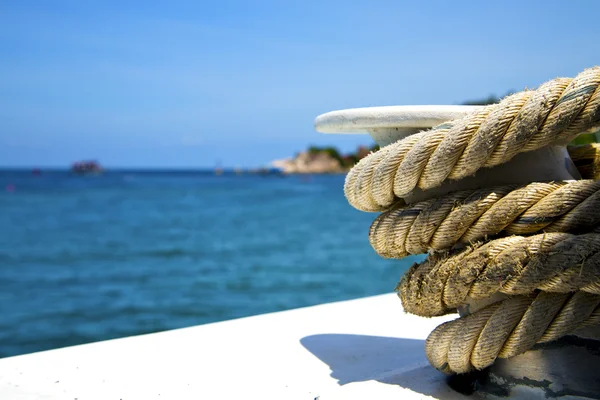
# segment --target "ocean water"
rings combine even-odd
[[[385,260],[378,257],[368,244],[368,229],[376,215],[357,211],[348,206],[343,195],[343,176],[299,176],[215,175],[208,172],[162,172],[110,171],[100,176],[76,176],[64,171],[43,171],[39,176],[27,171],[0,171],[0,358],[9,356],[101,340],[160,331],[322,303],[390,292],[408,266],[421,257],[412,257],[402,260]]]

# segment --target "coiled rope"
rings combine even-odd
[[[463,310],[469,315],[441,325],[432,332],[426,342],[427,357],[433,366],[447,373],[462,373],[487,367],[498,357],[510,357],[526,351],[535,344],[555,340],[582,327],[600,323],[600,194],[598,146],[569,147],[569,152],[584,180],[541,182],[456,191],[410,204],[410,195],[432,189],[450,180],[458,180],[471,176],[481,169],[506,163],[518,154],[534,151],[550,145],[565,145],[578,135],[600,126],[600,66],[585,70],[573,79],[559,78],[543,84],[536,90],[517,93],[467,116],[399,140],[362,159],[347,175],[344,190],[350,204],[362,211],[383,211],[371,226],[369,238],[374,250],[383,257],[399,258],[412,254],[431,252],[424,262],[413,265],[398,285],[397,290],[406,311],[423,316],[436,316]]]

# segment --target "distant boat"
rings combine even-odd
[[[215,168],[215,175],[223,175],[223,167],[221,167],[221,161],[219,160],[217,160]]]
[[[221,164],[221,160],[217,160],[217,163],[215,167],[215,175],[223,175],[223,173],[225,170]]]
[[[82,175],[97,175],[102,173],[103,169],[98,162],[94,161],[79,161],[72,164],[71,171],[74,173]]]

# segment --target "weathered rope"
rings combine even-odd
[[[600,144],[595,143],[591,144],[576,146],[568,146],[567,148],[570,156],[583,179],[592,179],[596,180],[600,179]]]
[[[426,341],[426,353],[432,365],[446,373],[461,373],[490,366],[497,357],[509,357],[526,351],[536,343],[554,340],[585,326],[600,323],[600,182],[596,182],[600,165],[595,146],[570,147],[569,151],[584,180],[542,182],[459,191],[409,204],[410,195],[417,189],[424,191],[437,187],[447,180],[458,180],[472,175],[482,168],[503,164],[518,154],[557,144],[564,145],[577,135],[600,125],[600,67],[594,67],[583,72],[573,79],[559,78],[544,84],[536,90],[520,92],[478,112],[402,139],[361,160],[347,175],[344,190],[350,204],[363,211],[384,211],[372,224],[369,236],[373,248],[384,257],[399,258],[411,254],[432,252],[425,261],[410,268],[397,287],[406,311],[424,316],[443,315],[461,310],[469,315],[439,326]]]
[[[577,235],[566,233],[545,233],[527,237],[515,236],[494,240],[476,248],[471,247],[452,255],[433,257],[420,264],[415,264],[404,276],[398,287],[405,310],[414,314],[425,316],[445,315],[469,301],[489,298],[498,293],[509,295],[526,295],[538,290],[555,293],[565,293],[577,291],[600,295],[600,234],[596,233]]]
[[[505,186],[455,192],[438,198],[419,202],[387,211],[378,216],[372,225],[369,236],[372,247],[383,257],[398,258],[411,254],[418,254],[433,250],[441,250],[449,248],[458,243],[470,243],[502,233],[509,234],[531,234],[542,231],[549,232],[569,232],[590,230],[600,223],[600,182],[588,180],[532,183],[521,187],[515,186]]]
[[[475,313],[459,319],[442,324],[433,331],[426,341],[426,352],[431,365],[447,373],[465,373],[474,368],[482,369],[492,364],[497,357],[506,358],[523,353],[536,344],[555,340],[574,331],[574,327],[579,328],[600,323],[600,296],[580,292],[560,294],[541,292],[526,296],[515,296],[501,302],[495,303]]]
[[[428,131],[418,133],[385,147],[361,160],[347,175],[344,189],[346,197],[352,206],[362,211],[382,211],[389,207],[399,198],[404,198],[416,188],[426,190],[438,186],[447,179],[457,180],[472,175],[482,168],[503,164],[519,153],[536,150],[556,142],[568,142],[580,133],[600,125],[600,66],[585,70],[573,79],[561,78],[547,82],[534,91],[523,91],[507,97],[498,104],[486,107],[470,116],[439,125]]]

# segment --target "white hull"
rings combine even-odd
[[[430,367],[425,357],[423,341],[434,327],[454,316],[426,319],[404,313],[400,301],[394,293],[361,299],[334,303],[153,334],[114,340],[8,358],[0,360],[0,398],[13,400],[32,399],[121,399],[125,400],[172,399],[335,399],[380,399],[467,398],[454,392],[446,385],[444,375]]]

